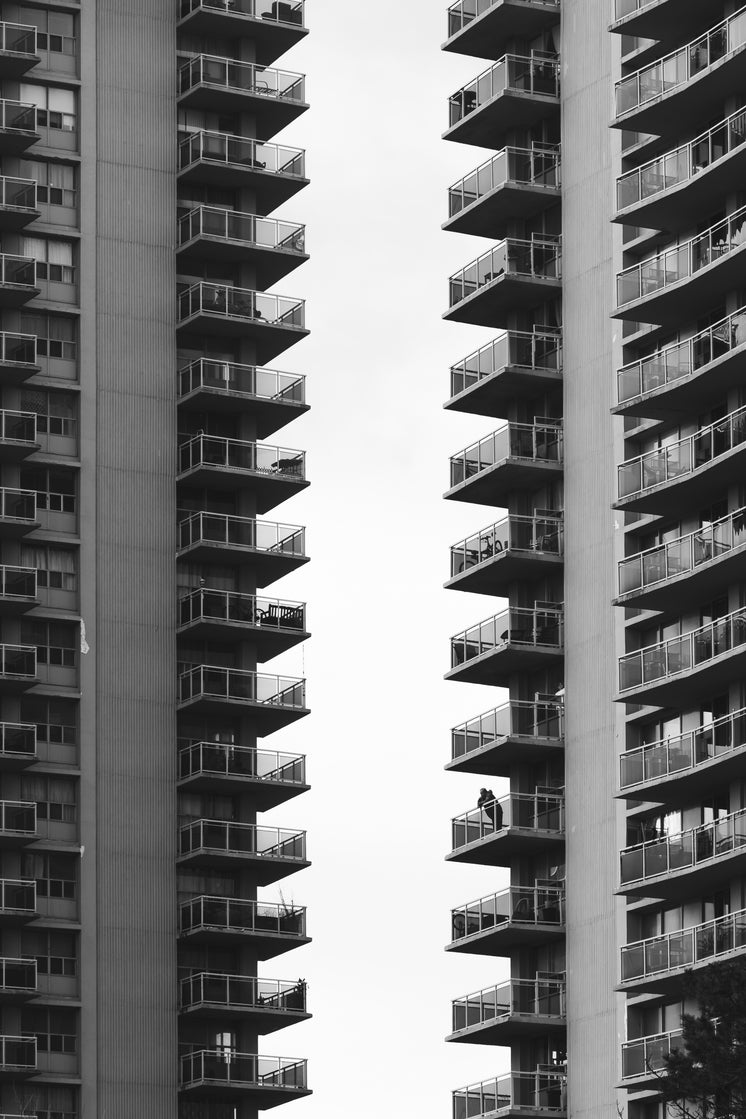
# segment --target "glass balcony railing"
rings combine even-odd
[[[37,988],[37,959],[16,959],[4,957],[0,959],[0,992],[17,992],[35,993]]]
[[[181,139],[179,146],[179,170],[183,171],[199,162],[205,162],[220,167],[252,170],[301,178],[305,178],[305,152],[301,149],[270,143],[265,143],[241,136],[209,130],[198,130],[190,133]]]
[[[448,194],[450,218],[499,187],[511,183],[556,188],[560,186],[560,145],[536,145],[530,149],[507,147],[485,162],[450,188]]]
[[[0,488],[0,521],[19,521],[34,522],[36,518],[36,501],[37,493],[33,490],[22,490],[6,488]]]
[[[0,761],[7,759],[18,761],[35,761],[37,751],[36,730],[36,724],[27,724],[4,722],[0,724]]]
[[[178,700],[183,703],[199,698],[208,698],[227,701],[252,703],[285,709],[305,710],[305,680],[299,678],[261,674],[252,671],[203,665],[197,665],[180,674],[178,678]]]
[[[471,753],[511,738],[545,738],[558,743],[562,741],[564,730],[564,709],[561,701],[549,702],[511,702],[503,705],[453,728],[451,732],[451,756],[454,761]]]
[[[182,473],[201,468],[255,473],[277,478],[301,481],[305,479],[305,452],[274,446],[215,436],[200,434],[180,444],[178,448],[178,471]]]
[[[666,1067],[665,1058],[675,1050],[683,1048],[682,1031],[678,1030],[646,1037],[624,1043],[622,1047],[622,1079],[628,1079],[664,1072]]]
[[[301,557],[305,555],[305,530],[301,527],[228,515],[199,512],[189,516],[179,522],[179,548],[183,549],[198,545],[211,545],[232,547],[281,555]]]
[[[306,937],[306,909],[302,907],[264,903],[241,899],[208,896],[202,895],[182,903],[179,912],[179,927],[182,934],[203,931],[244,935],[268,935]]]
[[[621,951],[621,973],[623,983],[654,976],[708,962],[746,947],[746,908],[738,911],[692,927],[651,938],[624,946]]]
[[[178,320],[182,323],[199,313],[246,320],[256,323],[291,328],[304,328],[305,318],[305,301],[263,293],[248,289],[199,282],[178,293]]]
[[[639,687],[672,677],[706,664],[713,659],[726,653],[746,646],[746,608],[742,608],[687,633],[646,647],[626,655],[619,660],[620,691]]]
[[[304,785],[306,780],[305,756],[300,755],[270,751],[213,742],[191,742],[180,747],[178,755],[178,775],[180,780],[201,776],[209,778],[234,778],[249,779],[291,785]]]
[[[179,829],[178,854],[184,856],[201,851],[217,854],[243,855],[290,861],[304,861],[306,857],[306,834],[276,827],[259,827],[255,825],[216,820],[199,819],[184,825]]]
[[[500,0],[457,0],[448,7],[448,37],[455,35],[471,22],[480,17],[494,6]],[[560,0],[532,0],[532,6],[560,10]]]
[[[470,83],[451,96],[449,100],[449,126],[453,126],[501,93],[512,91],[554,97],[559,97],[560,65],[556,55],[533,51],[529,56],[507,54]]]
[[[37,112],[36,105],[12,100],[0,99],[0,133],[10,134],[15,133],[32,133],[37,131]]]
[[[624,790],[645,782],[680,776],[694,771],[699,767],[746,745],[746,707],[685,733],[644,745],[620,756],[620,787]]]
[[[620,307],[633,301],[656,294],[690,277],[708,266],[721,260],[746,243],[746,205],[692,239],[622,271],[617,277],[617,302]]]
[[[200,358],[178,371],[178,391],[181,398],[201,390],[225,392],[248,398],[258,399],[279,403],[303,405],[305,401],[305,376],[231,362],[223,362]]]
[[[746,43],[746,7],[740,10],[715,26],[693,41],[616,83],[616,111],[619,116],[660,98],[668,92],[679,88]]]
[[[178,81],[179,93],[183,95],[198,85],[205,85],[227,91],[303,103],[305,98],[305,77],[301,74],[261,66],[222,57],[201,54],[187,61],[179,68]]]
[[[0,879],[0,914],[6,916],[11,915],[19,917],[30,917],[36,914],[36,881],[30,880]]]
[[[202,972],[188,976],[180,981],[180,1009],[185,1010],[207,1004],[233,1009],[259,1009],[263,1011],[293,1011],[302,1013],[306,1011],[306,985],[303,980],[285,981],[244,976]]]
[[[560,649],[563,643],[563,611],[559,609],[536,609],[510,608],[451,638],[451,667],[455,668],[483,655],[512,644],[535,646],[551,646]]]
[[[714,821],[679,833],[663,836],[626,849],[621,852],[621,884],[625,885],[650,880],[679,871],[692,868],[725,857],[746,846],[746,808]]]
[[[196,238],[207,237],[252,245],[261,248],[294,252],[302,255],[305,247],[305,226],[299,224],[211,206],[198,206],[182,216],[178,223],[178,244],[183,245]]]
[[[557,928],[564,923],[564,890],[558,887],[513,888],[485,897],[461,907],[452,910],[452,943],[456,943],[461,939],[515,922]]]
[[[621,210],[652,198],[665,191],[688,181],[723,157],[746,143],[746,109],[742,108],[691,141],[628,172],[617,179],[617,207]]]
[[[458,485],[493,466],[511,459],[541,462],[562,462],[563,452],[562,424],[558,423],[537,423],[532,424],[514,423],[505,425],[486,438],[458,453],[450,459],[450,487]]]
[[[200,8],[221,13],[243,15],[259,19],[280,23],[286,23],[300,26],[304,26],[304,8],[305,0],[180,0],[180,13],[181,19]]]
[[[623,499],[641,494],[658,486],[692,473],[746,442],[746,407],[742,407],[679,441],[666,445],[627,461],[618,467],[618,480],[619,498]]]
[[[267,1057],[241,1053],[230,1047],[213,1051],[201,1050],[181,1057],[181,1087],[185,1089],[203,1084],[268,1089],[286,1089],[305,1090],[307,1083],[307,1061],[277,1057]]]
[[[479,290],[508,275],[528,278],[557,280],[561,278],[561,237],[547,236],[528,240],[506,239],[449,278],[449,307],[452,308]]]
[[[0,52],[11,55],[35,55],[37,51],[37,30],[35,26],[3,22],[0,25]]]
[[[565,983],[560,981],[544,980],[538,978],[534,980],[515,980],[468,995],[452,1001],[452,1028],[454,1032],[513,1016],[563,1018],[565,1014]]]
[[[563,552],[563,521],[561,517],[527,517],[516,516],[506,518],[451,547],[451,574],[452,578],[497,556],[511,552],[561,556]]]
[[[37,1040],[36,1036],[31,1037],[0,1035],[0,1068],[7,1070],[34,1071],[37,1066]]]
[[[34,258],[2,253],[0,253],[0,286],[19,286],[33,289],[36,283],[36,262]]]
[[[0,413],[0,443],[7,442],[35,444],[37,437],[37,413],[22,412],[2,409]]]
[[[197,621],[216,622],[240,622],[248,625],[278,629],[305,630],[305,604],[284,600],[264,598],[242,593],[199,588],[179,599],[179,625],[188,625]]]
[[[615,0],[615,18],[620,19],[637,12],[658,0]]]
[[[12,600],[16,599],[23,600],[37,598],[37,570],[33,568],[18,567],[3,565],[0,568],[0,599]]]
[[[546,1072],[539,1068],[535,1073],[514,1073],[457,1090],[453,1094],[453,1119],[490,1119],[503,1113],[511,1114],[523,1111],[553,1114],[564,1111],[566,1107],[566,1076],[560,1068],[550,1071],[549,1065]]]
[[[506,368],[515,367],[536,371],[562,372],[562,339],[559,333],[521,332],[510,331],[502,334],[496,339],[451,368],[451,395],[455,396],[471,388],[480,381]]]
[[[34,838],[36,834],[36,802],[28,802],[8,801],[2,800],[0,804],[0,837],[11,836]]]
[[[6,208],[36,210],[37,201],[37,184],[35,180],[4,176],[0,176],[0,208]]]
[[[37,360],[37,336],[4,332],[0,332],[0,364],[36,366]]]
[[[479,808],[469,811],[452,819],[452,847],[454,851],[506,829],[519,829],[555,835],[561,834],[564,830],[564,796],[541,793],[527,794],[514,793],[490,802]]]
[[[36,676],[36,664],[37,650],[35,646],[27,646],[3,644],[0,647],[0,679],[9,680],[33,680]]]

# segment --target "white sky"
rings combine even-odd
[[[277,443],[307,449],[311,490],[267,516],[307,526],[311,565],[267,591],[309,603],[311,643],[272,662],[266,670],[308,675],[311,718],[267,740],[266,747],[307,752],[312,792],[268,814],[265,822],[307,828],[313,868],[281,883],[285,899],[308,905],[312,945],[263,965],[264,976],[308,979],[312,1021],[263,1039],[262,1053],[308,1057],[312,1097],[281,1112],[296,1119],[451,1118],[450,1090],[509,1070],[509,1052],[482,1046],[446,1046],[451,999],[505,979],[505,961],[445,955],[450,908],[506,886],[506,871],[445,865],[450,817],[475,805],[481,778],[444,774],[450,727],[501,702],[504,694],[491,688],[443,682],[450,635],[500,609],[499,599],[444,592],[449,545],[498,518],[493,508],[442,502],[450,455],[498,425],[488,419],[445,414],[449,366],[494,336],[494,332],[442,322],[449,274],[478,255],[487,242],[442,232],[447,188],[491,153],[441,141],[447,121],[447,96],[487,65],[479,60],[441,54],[446,25],[446,0],[387,0],[351,5],[348,0],[309,0],[310,39],[276,64],[307,73],[311,110],[280,138],[306,148],[312,185],[283,208],[283,216],[307,222],[311,261],[274,290],[306,297],[311,338],[273,363],[277,368],[307,373],[311,414],[277,434]]]

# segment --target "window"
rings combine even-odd
[[[77,1011],[52,1007],[25,1006],[21,1011],[21,1033],[25,1036],[37,1036],[37,1048],[39,1052],[74,1054],[77,1052]]]
[[[37,433],[66,437],[75,437],[77,429],[76,416],[77,410],[76,397],[69,393],[24,388],[21,394],[21,411],[36,413],[37,419]]]
[[[73,361],[77,360],[77,321],[67,316],[48,314],[38,314],[22,311],[20,316],[21,332],[37,336],[37,354],[42,357],[57,358]]]
[[[20,470],[20,488],[35,490],[37,495],[37,509],[54,512],[75,513],[77,508],[76,493],[76,478],[73,472],[44,467],[26,466]]]
[[[19,101],[36,105],[38,126],[69,132],[75,131],[77,126],[75,98],[74,91],[56,87],[44,87],[27,83],[21,83]]]
[[[77,818],[77,788],[75,779],[28,775],[23,774],[20,781],[20,799],[24,801],[35,801],[37,805],[37,819],[75,824]]]
[[[35,26],[37,30],[37,45],[40,50],[46,50],[51,52],[72,55],[76,54],[75,19],[72,13],[38,11],[32,8],[18,7],[18,22]]]
[[[71,550],[42,545],[21,544],[19,561],[20,566],[35,568],[37,572],[37,583],[39,587],[69,591],[75,591],[77,587],[77,554]]]
[[[21,955],[24,959],[31,958],[36,960],[38,972],[42,975],[76,977],[78,969],[75,934],[52,930],[24,930],[21,939]]]
[[[28,1113],[34,1115],[39,1119],[78,1119],[79,1113],[77,1101],[77,1089],[72,1087],[48,1085],[24,1085],[23,1087],[15,1086],[13,1090],[20,1102],[19,1110],[27,1109]]]
[[[54,899],[74,900],[77,892],[76,857],[48,852],[33,853],[23,852],[21,858],[21,877],[35,879],[38,896]]]
[[[27,160],[21,160],[19,166],[19,176],[34,179],[37,184],[37,201],[41,203],[61,206],[74,209],[77,204],[76,169],[71,165],[57,163]]]
[[[51,622],[46,620],[23,618],[20,624],[21,644],[37,645],[37,663],[65,667],[75,667],[77,660],[77,650],[79,643],[78,625],[74,623]]]
[[[74,247],[72,242],[58,241],[44,238],[28,237],[21,237],[20,255],[30,257],[36,261],[36,270],[37,278],[45,281],[73,284],[76,279],[76,270],[74,264]]]
[[[41,697],[22,697],[20,703],[20,722],[35,724],[38,742],[45,744],[75,745],[77,741],[77,705],[74,701]]]

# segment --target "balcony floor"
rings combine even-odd
[[[506,508],[510,495],[517,490],[527,490],[536,491],[552,484],[561,478],[564,468],[562,461],[509,457],[481,470],[446,491],[443,497],[447,500]]]
[[[504,550],[492,556],[452,577],[444,585],[446,589],[450,589],[494,596],[505,596],[511,584],[517,580],[531,582],[561,573],[564,565],[564,557],[542,553]]]
[[[9,155],[19,155],[41,139],[40,134],[35,131],[16,129],[0,129],[0,156]]]
[[[254,932],[236,929],[230,930],[207,928],[200,928],[192,932],[179,932],[179,940],[189,943],[214,945],[218,947],[227,946],[242,946],[259,960],[265,962],[311,942],[311,937],[263,932]]]
[[[7,308],[9,309],[22,307],[31,300],[38,297],[41,293],[41,289],[27,284],[0,283],[0,308]]]
[[[550,645],[513,643],[508,640],[504,645],[474,657],[464,663],[453,668],[443,676],[446,680],[508,687],[511,675],[551,668],[562,661],[564,654],[563,648],[556,645]]]
[[[207,235],[199,235],[178,246],[176,250],[177,269],[180,273],[200,275],[200,264],[205,260],[221,265],[234,265],[242,263],[253,268],[255,286],[261,290],[265,290],[281,280],[310,259],[306,252],[260,246],[255,243]]]
[[[9,463],[18,462],[41,449],[41,443],[24,440],[5,439],[0,438],[0,463]]]
[[[442,227],[445,231],[501,239],[507,236],[515,219],[527,220],[535,217],[561,201],[561,189],[553,186],[545,186],[528,183],[509,182],[500,185],[465,208],[445,222]]]
[[[260,1110],[266,1110],[312,1095],[309,1089],[275,1087],[264,1087],[238,1082],[227,1083],[223,1081],[204,1080],[189,1087],[180,1086],[180,1094],[186,1099],[200,1099],[237,1102],[244,1101]]]
[[[185,411],[206,411],[224,414],[250,413],[256,424],[256,439],[265,439],[310,410],[306,403],[297,403],[277,398],[252,397],[228,389],[200,386],[178,398],[178,406]],[[0,366],[0,384],[2,381],[2,366]]]
[[[270,65],[303,39],[308,33],[307,29],[299,25],[284,24],[233,11],[222,11],[206,8],[197,9],[178,21],[177,29],[200,38],[237,40],[243,37],[251,40],[254,45],[257,63],[264,66]]]
[[[560,295],[562,290],[561,280],[520,275],[513,273],[503,273],[456,304],[443,314],[443,319],[450,322],[461,322],[479,326],[507,329],[513,312],[532,309]]]
[[[746,463],[746,441],[704,463],[695,470],[680,475],[647,490],[614,503],[614,508],[626,511],[630,510],[651,514],[665,512],[666,516],[672,517],[677,514],[683,514],[692,509],[705,505],[721,487],[726,487],[743,474]]]
[[[0,205],[0,231],[5,232],[14,232],[22,229],[32,222],[38,220],[41,215],[40,211],[31,208],[6,205]]]
[[[272,858],[245,851],[228,851],[208,847],[204,847],[176,857],[177,866],[190,868],[194,867],[221,868],[229,872],[244,874],[257,886],[268,886],[309,867],[312,863],[302,859],[292,860],[281,858]]]
[[[559,117],[560,103],[556,96],[549,94],[540,94],[511,89],[506,89],[468,114],[444,132],[442,138],[446,140],[473,145],[497,151],[504,147],[507,135],[510,131],[534,128],[544,119]]]
[[[693,373],[648,391],[642,396],[612,408],[615,415],[627,415],[671,421],[683,413],[691,413],[706,409],[712,401],[725,393],[728,389],[742,384],[746,373],[746,344],[742,344],[726,352]]]
[[[241,777],[234,775],[224,775],[208,772],[199,772],[193,775],[179,779],[177,785],[187,791],[192,791],[214,795],[233,795],[250,794],[257,811],[264,812],[281,805],[295,797],[309,791],[311,785],[248,777]],[[0,772],[3,763],[0,759]]]
[[[617,319],[654,324],[673,329],[691,321],[697,322],[703,306],[714,306],[740,284],[746,258],[746,243],[729,251],[692,274],[668,286],[618,307],[612,316]]]
[[[270,1034],[279,1030],[310,1019],[311,1015],[303,1011],[282,1009],[273,1009],[265,1005],[249,1006],[206,1002],[197,1003],[187,1008],[180,1008],[179,1012],[185,1021],[192,1019],[222,1020],[244,1022],[248,1028],[262,1036]]]
[[[746,669],[746,643],[703,662],[686,671],[620,692],[618,698],[626,703],[640,703],[664,708],[669,707],[689,708],[700,698],[717,694],[730,683],[740,678]]]
[[[40,64],[42,60],[40,56],[36,54],[23,52],[10,52],[0,49],[0,80],[7,80],[18,79]]]
[[[228,189],[251,189],[254,193],[257,211],[262,214],[269,214],[310,184],[308,178],[268,171],[256,163],[234,164],[203,159],[199,159],[177,174],[177,183],[194,183],[219,186]]]
[[[564,833],[553,831],[539,831],[533,828],[507,827],[450,852],[446,857],[446,862],[479,865],[508,867],[516,857],[530,857],[552,848],[563,848],[565,841]]]
[[[442,46],[444,51],[481,58],[497,60],[504,55],[514,39],[534,40],[544,29],[560,23],[560,11],[541,4],[535,4],[528,0],[497,0],[480,18],[475,19],[449,38]]]
[[[613,21],[609,29],[616,33],[635,37],[659,40],[662,44],[662,54],[666,53],[667,45],[671,41],[670,50],[684,38],[686,41],[701,31],[707,20],[707,16],[703,17],[701,0],[659,0],[630,15]],[[671,38],[672,31],[675,38],[675,44]]]
[[[667,971],[622,982],[615,989],[631,996],[646,993],[670,996],[677,1000],[682,996],[689,974],[698,975],[715,963],[725,960],[743,959],[746,950],[742,947],[704,959],[699,962],[683,964],[679,967],[674,967]]]
[[[6,596],[0,595],[0,617],[9,617],[25,613],[30,609],[38,606],[39,602],[38,597],[13,595]]]
[[[0,385],[16,385],[22,383],[32,376],[37,375],[40,371],[40,365],[10,361],[4,361],[0,360]]]
[[[561,372],[512,366],[508,366],[483,378],[448,400],[444,406],[446,410],[488,417],[503,418],[507,415],[506,408],[516,400],[533,399],[561,388],[564,378]]]
[[[222,115],[238,113],[250,114],[254,117],[256,132],[254,138],[261,141],[271,140],[274,136],[302,115],[309,107],[309,103],[264,95],[247,90],[236,89],[205,83],[197,83],[192,88],[178,96],[177,104],[180,109],[192,108]]]
[[[528,737],[509,737],[500,739],[462,755],[445,766],[447,771],[505,777],[509,777],[513,767],[520,765],[534,765],[554,758],[561,759],[564,752],[564,740]]]
[[[177,711],[221,716],[225,718],[238,717],[242,714],[250,718],[257,734],[261,737],[274,733],[308,715],[310,711],[306,708],[287,708],[245,699],[207,695],[197,695],[193,699],[177,702]]]
[[[307,640],[311,635],[302,629],[257,624],[247,620],[238,620],[230,621],[198,618],[192,622],[177,626],[177,636],[216,643],[233,643],[237,641],[247,641],[255,645],[259,662],[267,661]]]
[[[449,1043],[460,1043],[494,1045],[507,1047],[518,1041],[529,1038],[561,1037],[566,1034],[567,1026],[566,1020],[554,1015],[508,1013],[503,1016],[467,1027],[448,1035],[445,1040]]]
[[[254,495],[256,514],[263,515],[307,488],[310,483],[304,479],[281,474],[201,463],[189,470],[177,472],[176,482],[193,488],[223,492],[248,491]]]
[[[190,547],[179,549],[177,558],[188,557],[196,563],[209,563],[230,566],[241,566],[249,562],[256,578],[258,588],[263,589],[298,568],[309,562],[309,557],[275,552],[269,552],[240,546],[209,541],[201,541]],[[2,538],[2,522],[0,522],[0,538]]]
[[[540,924],[510,920],[460,939],[447,945],[446,951],[461,954],[507,957],[516,949],[538,947],[565,939],[565,929],[564,925]]]

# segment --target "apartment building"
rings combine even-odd
[[[25,0],[0,4],[0,818],[0,1113],[6,1119],[244,1119],[308,1093],[305,1060],[291,1056],[294,1045],[265,1036],[308,1017],[305,982],[284,974],[282,954],[307,942],[305,909],[282,901],[281,880],[308,865],[305,834],[292,826],[291,800],[307,788],[304,756],[282,752],[269,736],[307,714],[304,680],[277,675],[265,664],[307,638],[306,604],[283,597],[279,580],[307,562],[303,528],[290,523],[285,503],[307,486],[304,451],[284,448],[281,430],[306,411],[304,377],[275,369],[275,360],[306,335],[304,302],[275,291],[306,258],[304,225],[268,216],[306,185],[304,152],[278,142],[277,134],[307,109],[303,75],[284,68],[283,54],[306,36],[304,0]],[[261,814],[288,802],[288,827],[265,826]]]
[[[502,868],[485,897],[453,908],[450,951],[509,960],[510,980],[470,993],[453,1003],[450,1042],[503,1046],[481,1081],[453,1092],[453,1119],[519,1114],[665,1119],[659,1091],[664,1055],[680,1044],[684,973],[743,953],[746,946],[746,697],[744,693],[746,493],[739,464],[746,442],[746,400],[742,386],[746,337],[746,206],[740,160],[746,151],[746,7],[709,0],[461,0],[449,7],[446,50],[480,58],[487,68],[450,98],[447,139],[492,153],[449,190],[447,230],[485,237],[485,251],[451,278],[447,319],[490,329],[491,339],[452,366],[448,409],[487,417],[494,432],[452,457],[449,499],[489,506],[473,535],[451,548],[449,588],[498,598],[452,640],[449,678],[505,688],[508,699],[453,729],[450,770],[472,774],[498,798],[454,818],[450,861]]]

